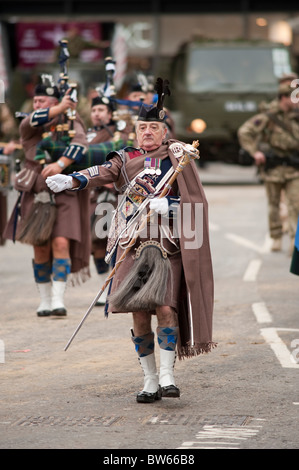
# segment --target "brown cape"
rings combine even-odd
[[[195,203],[203,203],[203,242],[201,247],[193,249],[188,247],[190,240],[186,238],[183,228],[184,217],[181,218],[181,236],[180,241],[182,264],[183,262],[183,277],[181,287],[180,304],[178,310],[178,315],[180,335],[178,347],[178,354],[179,358],[190,357],[205,352],[209,352],[215,345],[212,341],[212,323],[214,299],[214,285],[212,263],[209,239],[208,212],[208,203],[200,180],[195,162],[191,161],[184,169],[177,178],[177,182],[181,198],[180,202],[183,213],[183,204],[187,203],[191,203],[191,221],[194,222],[195,218]],[[168,154],[174,167],[178,165],[178,160],[168,147]],[[168,146],[172,143],[176,140],[169,140],[163,144]],[[163,152],[163,145],[159,150]]]
[[[182,173],[178,176],[177,181],[181,198],[181,208],[183,203],[191,203],[191,220],[195,220],[195,203],[203,203],[203,240],[201,248],[188,248],[187,244],[190,240],[185,238],[183,227],[181,229],[181,238],[180,242],[184,276],[189,298],[188,303],[188,294],[182,297],[179,311],[180,343],[178,347],[178,351],[179,357],[192,356],[204,352],[208,352],[215,345],[212,341],[212,322],[214,299],[214,285],[212,263],[210,250],[208,216],[208,205],[195,163],[193,161],[185,167]],[[169,150],[169,156],[172,162],[173,166],[177,166],[177,161],[173,154]],[[184,286],[182,282],[182,291]],[[183,217],[181,222],[183,225]]]

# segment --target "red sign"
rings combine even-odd
[[[101,40],[101,24],[97,23],[81,22],[79,23],[17,23],[17,30],[18,65],[23,68],[30,68],[41,63],[50,63],[56,61],[55,52],[59,46],[59,39],[67,38],[71,30],[76,30],[78,34],[86,41],[90,41]],[[98,49],[88,49],[83,50],[80,54],[80,60],[84,62],[92,62],[102,58],[102,51]]]

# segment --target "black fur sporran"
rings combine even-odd
[[[139,253],[135,258],[134,265],[118,289],[108,297],[109,304],[118,311],[141,311],[154,309],[158,306],[164,305],[164,301],[168,283],[168,279],[171,274],[171,266],[166,254],[159,243],[146,242],[139,247]]]

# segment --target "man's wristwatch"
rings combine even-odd
[[[61,160],[57,160],[57,162],[61,169],[64,169],[65,167],[65,163]]]

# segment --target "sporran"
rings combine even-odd
[[[164,305],[164,301],[168,284],[168,279],[171,274],[171,265],[169,260],[165,251],[159,243],[153,240],[149,240],[140,244],[136,252],[134,263],[132,268],[122,283],[116,291],[108,297],[109,304],[117,310],[133,311],[150,310],[154,309],[158,306]]]
[[[16,240],[22,243],[29,244],[35,246],[43,245],[50,239],[55,221],[56,217],[56,205],[54,196],[47,191],[43,191],[34,195],[34,202],[28,215],[22,224],[20,231],[17,233]]]

